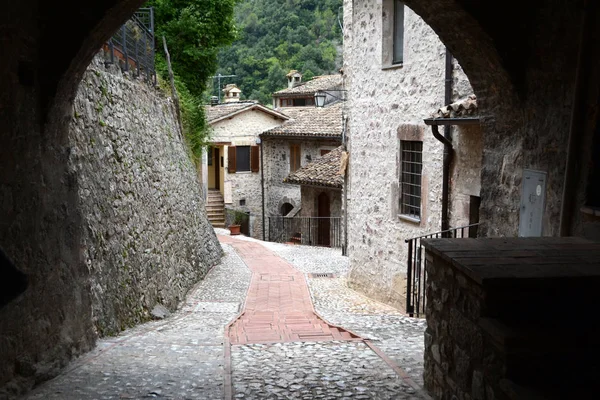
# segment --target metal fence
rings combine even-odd
[[[341,248],[343,243],[342,228],[342,221],[341,217],[296,217],[268,216],[268,240],[275,242],[292,242],[305,245]]]
[[[118,63],[123,71],[131,71],[137,76],[143,75],[146,80],[154,84],[156,83],[155,60],[154,15],[153,8],[141,8],[122,26],[104,46],[105,53],[108,53],[108,62],[115,64]]]
[[[407,268],[406,307],[406,313],[412,316],[421,316],[425,314],[426,300],[425,291],[427,280],[427,276],[426,265],[423,265],[424,254],[424,250],[421,244],[421,239],[434,238],[464,238],[465,234],[469,237],[477,237],[477,233],[480,223],[463,226],[408,239],[404,240],[408,245]]]

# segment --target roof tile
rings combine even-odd
[[[340,173],[341,160],[343,151],[341,146],[290,174],[283,182],[304,185],[320,186],[338,188],[342,188],[343,184],[343,177]]]

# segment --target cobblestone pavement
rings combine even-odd
[[[339,250],[259,242],[249,237],[223,238],[226,257],[190,293],[178,311],[164,320],[150,322],[126,331],[118,336],[100,340],[96,349],[74,361],[62,375],[32,391],[26,399],[230,399],[420,399],[429,397],[420,389],[422,371],[424,322],[403,316],[398,310],[367,298],[348,288],[344,281],[349,262]],[[367,340],[288,341],[289,337],[279,343],[250,343],[230,345],[225,334],[228,324],[235,326],[236,319],[247,301],[252,278],[265,280],[259,266],[240,257],[237,253],[245,241],[259,243],[275,257],[287,261],[289,270],[280,275],[299,276],[309,284],[307,291],[315,311],[330,323],[347,329]],[[255,261],[260,260],[259,248],[247,246],[246,256],[254,252]],[[334,273],[335,278],[311,278],[312,273]],[[228,234],[227,230],[216,230],[219,235]],[[257,311],[264,306],[254,302]],[[281,290],[280,284],[271,287]]]
[[[221,264],[213,268],[207,275],[190,293],[178,312],[163,320],[150,322],[128,330],[118,336],[99,340],[96,349],[74,361],[63,374],[41,386],[28,395],[26,399],[144,399],[148,398],[167,399],[222,399],[224,395],[224,328],[238,314],[250,281],[251,273],[230,246],[224,244],[225,256]]]

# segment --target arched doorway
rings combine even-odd
[[[318,221],[317,244],[321,246],[330,246],[330,200],[328,195],[325,191],[319,194],[317,201],[317,217],[319,217]]]

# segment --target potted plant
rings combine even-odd
[[[228,227],[230,231],[230,235],[239,235],[240,231],[241,225],[247,217],[247,213],[237,210],[230,209],[226,211],[230,214],[228,219],[230,223]]]

